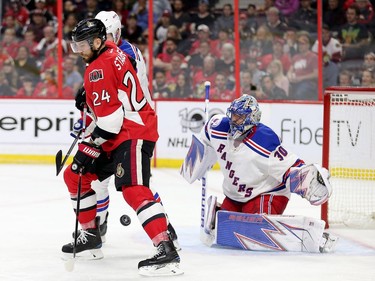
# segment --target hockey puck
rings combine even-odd
[[[131,221],[130,217],[127,215],[122,215],[120,218],[120,223],[125,226],[126,226],[130,225]]]

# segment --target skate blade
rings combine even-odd
[[[76,254],[75,258],[78,260],[95,260],[102,259],[104,256],[102,251],[100,250],[102,249],[91,249],[93,250],[88,250],[77,253]],[[66,261],[70,259],[73,259],[73,254],[71,253],[63,253],[62,257],[62,260]]]
[[[151,277],[162,276],[174,276],[181,275],[184,273],[179,267],[179,263],[168,263],[170,264],[159,265],[147,266],[139,268],[139,274],[143,276]]]
[[[172,241],[174,245],[176,251],[180,251],[181,249],[181,247],[177,239]]]

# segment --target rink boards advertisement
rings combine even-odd
[[[16,158],[21,158],[28,155],[36,155],[51,156],[51,161],[58,150],[67,151],[74,139],[70,136],[70,129],[75,121],[79,118],[80,114],[74,107],[74,101],[68,100],[27,100],[5,99],[0,101],[0,130],[1,134],[0,143],[0,161],[6,155],[12,155]],[[283,145],[291,150],[307,161],[321,163],[323,108],[322,104],[268,103],[260,103],[262,114],[261,122],[272,128],[280,137],[283,141]],[[199,135],[205,120],[205,101],[157,101],[155,105],[158,116],[159,132],[160,137],[157,143],[155,153],[155,164],[160,167],[179,167],[188,150],[193,134]],[[229,102],[210,102],[208,109],[209,116],[217,114],[225,114]]]

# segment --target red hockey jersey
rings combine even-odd
[[[131,139],[141,139],[156,142],[158,138],[157,125],[157,115],[150,105],[152,101],[147,99],[144,95],[135,71],[128,56],[123,52],[112,42],[106,41],[106,49],[99,57],[89,64],[85,71],[84,80],[84,86],[86,93],[86,102],[95,120],[97,126],[102,130],[111,134],[116,135],[106,141],[102,144],[103,151],[111,151],[124,141]]]

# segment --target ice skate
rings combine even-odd
[[[183,271],[179,267],[180,262],[180,258],[176,250],[172,241],[162,241],[157,247],[157,251],[155,255],[149,258],[139,262],[138,267],[140,275],[147,276],[170,276],[183,274]]]
[[[108,215],[109,213],[107,212],[105,220],[101,225],[100,223],[99,230],[102,242],[103,243],[107,242],[106,241],[106,235],[105,237],[107,230],[107,223]],[[81,230],[78,230],[78,237],[80,234]],[[74,231],[72,234],[73,240],[74,238]]]
[[[322,253],[327,253],[334,252],[336,244],[337,244],[339,238],[338,237],[333,235],[326,232],[324,232],[322,238],[319,248],[319,251]]]
[[[99,228],[92,228],[94,229],[80,230],[78,233],[76,249],[76,257],[84,259],[99,259],[103,258],[103,254],[100,248],[102,247],[102,242],[99,231]],[[73,241],[67,244],[62,247],[63,257],[61,257],[65,260],[69,259],[73,257],[74,243],[74,238]]]
[[[168,235],[170,239],[173,243],[176,250],[179,251],[181,250],[181,248],[178,241],[178,237],[176,232],[172,225],[169,222],[168,227],[168,231],[167,229]]]

